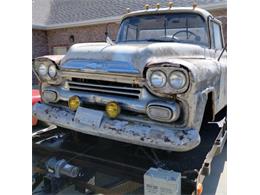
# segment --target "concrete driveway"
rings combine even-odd
[[[213,163],[212,161],[211,174],[207,177],[205,178],[204,183],[204,191],[203,195],[226,195],[227,193],[227,144],[226,144],[223,149],[222,153],[214,158]]]

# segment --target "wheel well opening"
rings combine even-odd
[[[206,113],[206,119],[207,117],[208,121],[212,121],[214,120],[214,116],[213,103],[213,94],[211,91],[208,95],[207,101],[204,113],[204,116]]]

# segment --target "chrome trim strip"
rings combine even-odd
[[[128,90],[132,90],[141,91],[142,88],[137,88],[123,87],[108,85],[110,86],[105,85],[101,85],[88,83],[84,83],[71,81],[68,81],[69,84],[81,85],[85,86],[98,87],[108,88],[117,89]]]
[[[95,92],[79,91],[72,91],[59,87],[50,86],[45,88],[42,90],[52,90],[57,92],[58,96],[58,100],[67,101],[70,97],[74,95],[78,96],[83,99],[82,100],[83,102],[101,105],[105,105],[110,102],[113,101],[120,103],[120,106],[125,109],[131,111],[145,114],[146,112],[146,106],[149,102],[153,100],[157,100],[157,98],[153,96],[144,88],[142,90],[140,94],[141,94],[139,99],[135,98],[131,98],[122,96],[119,96],[115,95]]]
[[[123,73],[135,75],[139,75],[140,73],[138,69],[137,69],[132,65],[126,62],[116,61],[95,60],[94,60],[85,60],[75,59],[67,61],[59,67],[63,70],[71,70],[83,72],[102,73],[119,73],[117,74]]]
[[[72,86],[71,85],[69,86],[70,90],[78,90],[76,89],[88,91],[101,92],[101,93],[103,92],[113,94],[126,95],[139,97],[139,94],[133,93],[128,93],[120,91],[110,90],[108,90],[93,88],[86,87]]]

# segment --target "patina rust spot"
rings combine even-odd
[[[45,109],[45,114],[48,114],[49,112],[49,110],[47,109]]]
[[[166,142],[170,142],[170,140],[166,135],[164,138],[165,143]]]

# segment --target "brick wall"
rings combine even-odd
[[[105,41],[105,34],[104,34],[106,30],[107,24],[99,24],[101,25],[96,25],[80,27],[61,29],[54,30],[50,30],[47,32],[48,44],[48,50],[49,54],[53,54],[53,47],[58,46],[64,46],[68,48],[72,45],[76,43],[96,42]],[[223,23],[224,38],[227,39],[226,31],[227,29],[227,10],[225,9],[221,9],[217,10],[211,11],[212,14]],[[109,23],[108,26],[109,35],[111,39],[115,40],[116,36],[119,26],[119,24],[113,23]],[[69,37],[74,36],[74,42],[71,41]]]
[[[52,54],[53,52],[53,47],[58,46],[64,46],[68,48],[72,45],[76,43],[97,42],[105,41],[105,34],[106,28],[108,28],[109,36],[111,39],[115,40],[116,36],[119,26],[119,24],[111,23],[107,24],[103,24],[90,26],[81,27],[69,28],[65,29],[49,30],[47,33],[48,39],[49,53]],[[74,41],[73,43],[69,37],[74,36]]]
[[[49,54],[48,49],[48,43],[47,32],[42,30],[33,30],[32,33],[32,57],[34,58],[40,56]]]
[[[72,45],[76,43],[92,42],[96,42],[105,41],[105,33],[107,25],[108,27],[109,35],[113,41],[116,37],[116,35],[120,24],[113,23],[108,24],[104,24],[88,26],[71,28],[52,30],[45,31],[39,30],[33,30],[33,52],[32,56],[35,57],[53,53],[53,47],[58,46],[64,46],[68,48]],[[224,38],[227,40],[227,10],[224,9],[215,10],[210,12],[223,23]],[[74,42],[71,41],[69,37],[74,36]]]
[[[105,24],[87,26],[62,29],[44,31],[42,30],[33,30],[33,46],[32,44],[33,50],[32,57],[35,57],[49,54],[53,54],[53,47],[58,46],[64,46],[68,48],[72,45],[76,43],[97,42],[105,41],[105,34],[106,28],[108,28],[109,36],[112,40],[115,40],[119,26],[119,24],[113,23]],[[220,9],[218,10],[210,11],[213,15],[223,23],[223,27],[224,37],[227,41],[227,9]],[[74,41],[73,43],[69,37],[74,36]],[[33,75],[33,83],[36,83],[35,78]]]
[[[47,55],[49,54],[48,49],[48,43],[47,36],[47,32],[42,30],[33,30],[32,33],[32,58],[38,57],[40,56]],[[36,77],[32,71],[32,83],[33,85],[37,85],[38,83],[38,81]]]

